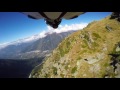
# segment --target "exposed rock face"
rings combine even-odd
[[[87,27],[82,30],[76,32],[71,35],[63,40],[58,46],[51,54],[49,57],[47,57],[45,61],[38,67],[33,70],[31,74],[31,78],[73,78],[71,77],[78,78],[109,78],[120,77],[120,63],[119,65],[120,57],[120,43],[119,45],[120,39],[120,22],[114,19],[110,19],[110,17],[107,17],[107,18],[97,21],[90,23]],[[109,32],[106,27],[108,25],[113,29]]]
[[[120,23],[120,12],[113,12],[110,19],[117,19]]]

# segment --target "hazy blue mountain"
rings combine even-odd
[[[24,59],[35,58],[48,55],[54,48],[56,48],[59,43],[67,36],[74,32],[75,31],[68,31],[70,32],[55,33],[56,32],[52,33],[45,33],[45,36],[43,37],[39,36],[41,35],[36,35],[23,39],[18,40],[10,43],[3,46],[0,46],[0,58],[3,59]]]

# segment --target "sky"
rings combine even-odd
[[[19,39],[20,39],[32,36],[32,35],[41,34],[39,35],[44,35],[45,32],[52,32],[54,31],[59,33],[64,31],[81,29],[85,27],[89,23],[95,20],[99,20],[106,17],[107,16],[108,16],[113,12],[88,12],[79,16],[80,17],[70,20],[65,20],[64,18],[59,26],[59,28],[54,30],[54,29],[47,25],[46,24],[43,19],[36,20],[28,18],[27,16],[20,12],[0,12],[0,45],[6,43],[18,40]]]

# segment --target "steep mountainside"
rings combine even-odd
[[[120,77],[120,33],[120,22],[119,22],[115,19],[110,19],[110,17],[107,17],[99,21],[95,21],[91,23],[85,28],[72,34],[68,37],[63,40],[58,46],[51,54],[50,56],[46,58],[43,63],[34,69],[31,73],[31,78],[39,78],[43,77],[52,78],[69,78],[73,77],[78,78],[109,78]]]

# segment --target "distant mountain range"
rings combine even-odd
[[[76,31],[72,31],[71,29],[71,31],[59,33],[54,32],[52,33],[46,33],[43,35],[40,34],[29,37],[28,38],[20,39],[16,41],[2,45],[0,45],[0,59],[25,59],[36,58],[43,57],[47,55],[49,55],[50,52],[55,48],[56,48],[59,43],[67,36]]]

